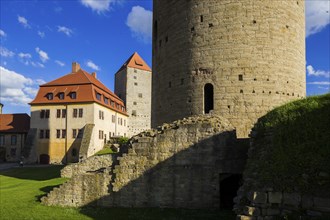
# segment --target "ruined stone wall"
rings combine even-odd
[[[43,200],[44,204],[52,205],[79,206],[91,203],[101,206],[120,207],[174,207],[197,208],[218,208],[220,199],[219,182],[220,174],[237,174],[242,173],[245,163],[247,146],[237,144],[236,134],[234,129],[227,120],[220,117],[202,116],[197,116],[169,124],[165,124],[157,129],[146,131],[131,139],[126,152],[115,161],[112,167],[97,172],[74,176],[70,181],[52,192]],[[88,190],[96,191],[93,187],[99,188],[95,193],[100,196],[91,201],[90,192],[84,192]],[[84,190],[79,189],[75,188],[83,186]]]
[[[221,1],[199,0],[184,1],[170,0],[155,0],[153,12],[153,80],[152,114],[152,126],[154,127],[160,124],[192,115],[204,114],[204,86],[208,83],[213,85],[214,99],[214,113],[228,119],[237,130],[239,137],[246,137],[255,121],[260,117],[273,108],[291,100],[305,96],[305,33],[304,0],[278,0],[274,1],[252,0],[225,0]]]
[[[76,175],[84,174],[89,172],[93,172],[104,169],[105,168],[111,167],[112,164],[115,159],[115,155],[111,154],[110,155],[106,155],[94,156],[88,158],[79,163],[76,163],[70,164],[64,167],[61,171],[61,177],[67,178],[71,178]]]

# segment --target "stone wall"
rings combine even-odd
[[[89,173],[75,176],[67,183],[51,192],[46,198],[42,200],[44,204],[52,205],[79,206],[89,204],[96,204],[100,206],[123,207],[173,207],[196,208],[218,208],[220,202],[219,179],[221,174],[237,174],[242,173],[246,158],[247,146],[238,144],[235,131],[228,121],[220,117],[198,116],[177,121],[139,134],[131,139],[127,149],[113,164],[111,168],[100,170],[101,173]],[[96,186],[92,180],[98,182],[96,194],[100,196],[91,201],[91,196],[85,196],[86,192]],[[83,191],[78,187],[84,187]],[[69,194],[69,198],[64,196]]]
[[[94,172],[99,171],[103,169],[111,167],[114,160],[115,160],[116,156],[112,154],[106,154],[108,155],[93,156],[86,159],[79,163],[75,163],[65,166],[61,171],[61,177],[67,178],[71,178],[74,176],[84,174],[90,172]]]
[[[298,99],[305,96],[305,33],[304,0],[284,0],[268,1],[256,0],[225,0],[221,1],[199,0],[184,1],[168,0],[155,0],[153,6],[153,32],[152,127],[157,126],[165,122],[173,121],[181,118],[205,113],[204,105],[206,101],[204,88],[206,84],[211,84],[213,88],[213,113],[228,119],[236,129],[239,137],[247,137],[253,125],[257,119],[273,108],[291,100]]]

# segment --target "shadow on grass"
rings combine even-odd
[[[52,179],[61,177],[60,176],[60,170],[65,166],[61,165],[52,165],[50,166],[27,167],[20,167],[7,170],[0,171],[0,175],[16,178],[20,179],[35,180],[40,181]]]
[[[229,210],[203,209],[185,209],[163,208],[109,208],[89,207],[81,208],[80,212],[94,219],[105,219],[128,220],[184,220],[217,220],[221,219],[224,220],[228,220],[235,219],[235,213]]]

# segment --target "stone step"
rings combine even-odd
[[[257,220],[257,218],[253,216],[239,215],[238,215],[236,219],[237,220]]]

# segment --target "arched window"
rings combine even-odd
[[[210,113],[210,111],[214,109],[214,96],[213,85],[209,83],[206,83],[204,87],[204,112],[205,114]]]

